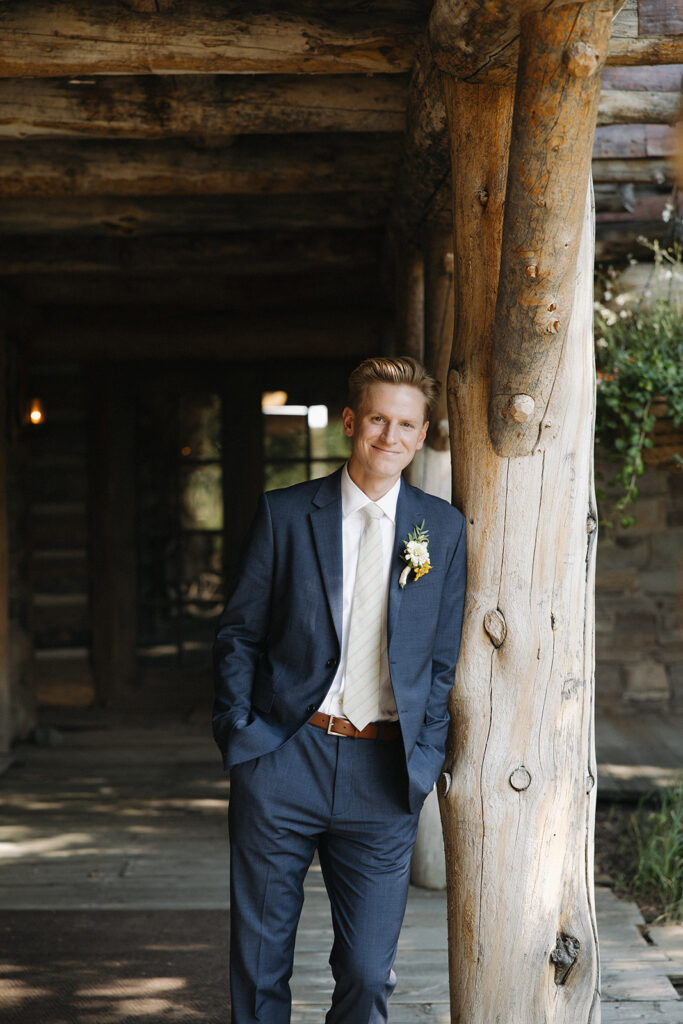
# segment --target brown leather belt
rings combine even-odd
[[[359,730],[347,719],[328,715],[317,711],[309,720],[310,724],[326,730],[330,735],[368,739],[394,740],[400,737],[400,726],[398,722],[380,722],[368,724],[363,730]]]

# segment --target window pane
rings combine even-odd
[[[180,444],[182,457],[195,460],[216,459],[221,456],[221,405],[218,394],[195,394],[180,396]]]
[[[223,526],[222,469],[219,464],[207,464],[205,465],[182,465],[180,469],[181,509],[181,525],[183,529],[212,530],[220,530]]]
[[[307,416],[303,415],[290,415],[270,414],[263,417],[264,433],[265,461],[306,457]]]
[[[270,464],[265,466],[265,490],[270,490],[281,487],[285,487],[308,479],[306,462],[296,462],[285,464]]]
[[[324,461],[326,462],[314,461],[311,464],[311,468],[310,479],[317,479],[329,475],[336,469],[343,465],[346,460],[341,458],[336,464],[334,461]]]
[[[210,619],[219,614],[224,602],[222,567],[222,536],[211,534],[184,535],[182,542],[180,595],[183,602],[183,614],[193,618]]]
[[[337,416],[329,419],[327,426],[320,428],[311,428],[311,454],[313,458],[339,457],[342,461],[346,459],[350,453],[350,439],[345,435],[341,418]]]

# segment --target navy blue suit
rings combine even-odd
[[[386,998],[393,987],[391,967],[407,895],[409,863],[420,807],[442,768],[448,723],[448,697],[453,681],[460,640],[466,573],[464,517],[447,503],[402,482],[397,504],[394,553],[389,588],[387,631],[389,665],[402,736],[394,742],[333,737],[307,723],[325,697],[338,667],[342,621],[342,526],[340,470],[329,477],[266,494],[261,499],[248,542],[240,578],[219,623],[215,648],[216,684],[213,731],[231,778],[232,1003],[234,1024],[256,1021],[273,1024],[289,1021],[288,982],[305,872],[317,847],[332,904],[335,941],[331,962],[337,985],[328,1023],[386,1021]],[[430,573],[399,588],[404,538],[421,522],[429,532]],[[351,974],[367,974],[364,997]],[[280,920],[264,923],[274,904]]]

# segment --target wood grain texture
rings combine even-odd
[[[600,73],[612,18],[612,5],[598,0],[594,3],[566,5],[523,17],[521,46],[509,164],[503,244],[496,312],[489,417],[489,429],[494,450],[503,457],[528,455],[538,441],[540,426],[546,411],[571,316],[577,255],[581,234],[586,187],[589,180],[592,141],[600,90]]]
[[[464,512],[468,525],[468,582],[462,646],[451,703],[451,725],[446,766],[454,778],[448,796],[441,800],[447,851],[452,1024],[542,1021],[548,1024],[598,1024],[598,971],[591,870],[595,772],[592,729],[592,580],[596,533],[586,533],[587,516],[595,514],[591,466],[594,381],[592,363],[592,227],[588,209],[582,234],[572,318],[541,443],[531,456],[514,460],[497,458],[489,441],[486,415],[497,273],[502,243],[502,215],[506,178],[506,126],[510,127],[512,98],[489,87],[449,83],[447,90],[454,183],[456,321],[449,389],[454,501]],[[560,930],[581,941],[580,955],[565,985],[556,986],[550,956]],[[483,627],[489,610],[498,611],[507,623],[504,642],[496,649]],[[509,779],[522,766],[531,778],[527,789],[514,790]]]
[[[399,132],[404,130],[407,95],[407,75],[383,75],[275,76],[263,75],[104,76],[81,77],[77,79],[0,79],[0,138],[64,137],[148,139],[182,137],[221,139],[235,134],[320,132],[324,131]]]
[[[378,231],[350,230],[322,231],[270,232],[234,232],[222,234],[170,234],[123,238],[49,235],[17,236],[0,250],[0,274],[9,275],[32,273],[151,273],[162,275],[170,273],[200,271],[208,267],[227,273],[249,273],[257,276],[299,273],[325,268],[377,267],[381,236]]]
[[[149,142],[97,141],[84,146],[77,140],[6,142],[0,164],[0,199],[25,197],[206,195],[315,193],[378,190],[392,186],[399,162],[400,136],[365,134],[354,136],[298,135],[281,139],[266,136],[243,137],[227,148],[190,147],[178,140]]]
[[[671,91],[665,92],[622,90],[615,89],[609,90],[603,89],[600,99],[597,121],[598,125],[621,124],[674,124],[681,115],[681,100],[680,93]]]
[[[325,6],[300,1],[294,9],[261,0],[234,9],[214,0],[196,0],[192,4],[164,3],[151,10],[137,10],[122,0],[100,0],[94,5],[83,0],[39,0],[28,5],[19,0],[5,0],[2,6],[2,31],[0,35],[0,77],[79,77],[90,74],[291,73],[407,72],[412,62],[415,38],[424,26],[425,15],[419,5],[408,0],[351,10],[342,3]]]

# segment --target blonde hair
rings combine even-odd
[[[366,359],[351,373],[348,382],[348,406],[357,412],[365,390],[373,384],[383,383],[413,386],[422,392],[425,405],[424,420],[428,420],[437,400],[440,388],[438,383],[416,359],[404,356],[392,357],[379,356]]]

